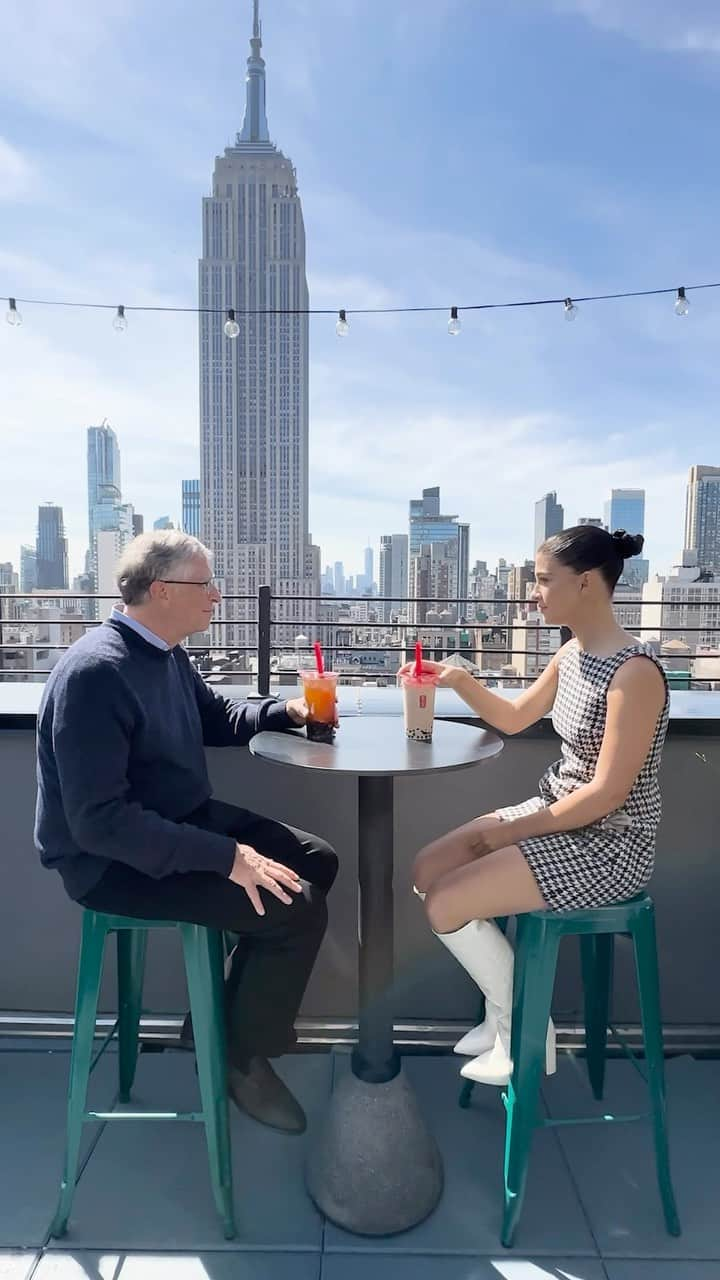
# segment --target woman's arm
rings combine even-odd
[[[567,646],[563,646],[553,656],[545,671],[516,699],[512,701],[494,693],[472,677],[469,672],[451,665],[423,660],[422,669],[438,676],[438,688],[453,688],[476,715],[494,728],[505,734],[511,735],[516,734],[538,721],[552,708],[557,690],[558,662]],[[398,676],[411,673],[414,663],[408,663],[398,671]]]
[[[623,806],[650,751],[658,719],[664,706],[665,688],[661,674],[650,659],[638,656],[625,662],[611,681],[608,692],[606,721],[602,744],[592,781],[580,787],[570,795],[554,802],[542,811],[490,829],[495,837],[494,848],[516,843],[524,838],[572,830],[595,822]]]

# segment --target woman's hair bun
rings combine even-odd
[[[615,530],[611,535],[613,541],[619,554],[623,560],[639,555],[643,549],[644,543],[644,537],[640,534],[631,535],[624,530]]]

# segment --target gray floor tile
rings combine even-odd
[[[70,1057],[65,1053],[11,1053],[0,1054],[0,1133],[2,1137],[2,1157],[0,1161],[0,1247],[23,1248],[43,1245],[54,1209],[60,1183],[65,1135],[67,1089]],[[91,1078],[90,1102],[99,1109],[111,1104],[116,1089],[117,1061],[103,1057]],[[97,1125],[88,1125],[84,1141],[85,1152],[97,1134]]]
[[[45,1253],[32,1280],[319,1280],[321,1260],[318,1253],[229,1252],[223,1251],[204,1253],[154,1253],[116,1254],[78,1250],[64,1253]]]
[[[27,1280],[38,1257],[37,1252],[8,1252],[0,1251],[0,1280]]]
[[[406,1256],[394,1254],[374,1254],[371,1264],[367,1256],[334,1254],[323,1257],[321,1280],[369,1280],[369,1269],[372,1265],[372,1280],[607,1280],[602,1262],[596,1258],[546,1259],[530,1259],[505,1254],[486,1258],[434,1255],[430,1257]]]
[[[272,1250],[320,1250],[323,1222],[305,1191],[303,1173],[306,1137],[286,1137],[241,1116],[233,1106],[231,1112],[235,1194],[239,1240],[225,1242],[212,1200],[203,1127],[199,1124],[143,1121],[109,1122],[77,1188],[67,1239],[52,1247],[121,1250],[186,1250],[256,1248]],[[135,1107],[192,1110],[200,1105],[192,1054],[168,1052],[141,1056],[133,1102]],[[330,1094],[331,1055],[298,1055],[281,1059],[276,1067],[306,1109],[310,1127]]]
[[[502,1201],[502,1175],[504,1132],[504,1111],[499,1090],[478,1086],[470,1111],[461,1111],[457,1104],[459,1088],[458,1059],[449,1056],[405,1058],[405,1068],[442,1151],[445,1168],[445,1188],[441,1202],[431,1217],[410,1231],[392,1237],[372,1238],[352,1235],[328,1223],[324,1251],[364,1251],[402,1253],[473,1253],[493,1257],[499,1248]],[[594,1255],[598,1254],[554,1134],[544,1131],[537,1134],[523,1217],[517,1233],[517,1251],[523,1254],[557,1256]],[[338,1071],[349,1069],[348,1059],[338,1056]]]
[[[720,1203],[720,1165],[717,1136],[720,1131],[720,1062],[679,1058],[668,1062],[666,1069],[671,1163],[683,1235],[676,1239],[666,1234],[656,1181],[650,1122],[559,1129],[558,1133],[603,1257],[720,1259],[720,1217],[708,1207]],[[620,1061],[608,1063],[608,1086],[604,1102],[595,1104],[585,1083],[584,1064],[579,1060],[565,1060],[556,1078],[545,1082],[545,1097],[553,1117],[647,1110],[646,1086],[628,1062]]]
[[[661,1261],[632,1259],[634,1260],[609,1260],[605,1263],[608,1280],[717,1280],[720,1270],[720,1264],[716,1261],[691,1261],[675,1259]]]

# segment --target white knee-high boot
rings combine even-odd
[[[453,933],[435,934],[469,974],[484,993],[486,1001],[486,1022],[468,1034],[468,1039],[481,1032],[489,1036],[494,1027],[492,1044],[463,1066],[461,1073],[464,1077],[478,1082],[503,1086],[508,1083],[512,1070],[510,1054],[514,953],[506,938],[494,922],[474,920]],[[554,1025],[549,1022],[546,1048],[546,1072],[551,1075],[555,1069],[555,1040]]]
[[[497,1031],[497,1024],[495,1014],[491,1005],[486,1002],[485,1017],[484,1021],[467,1032],[454,1046],[453,1050],[456,1054],[473,1058],[491,1050],[495,1042]],[[413,892],[424,902],[426,894],[413,885]]]

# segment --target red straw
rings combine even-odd
[[[317,670],[320,675],[324,674],[324,664],[322,650],[321,646],[319,642],[314,642],[314,647]]]
[[[422,646],[420,642],[417,642],[415,646],[415,676],[419,679],[422,673]]]

